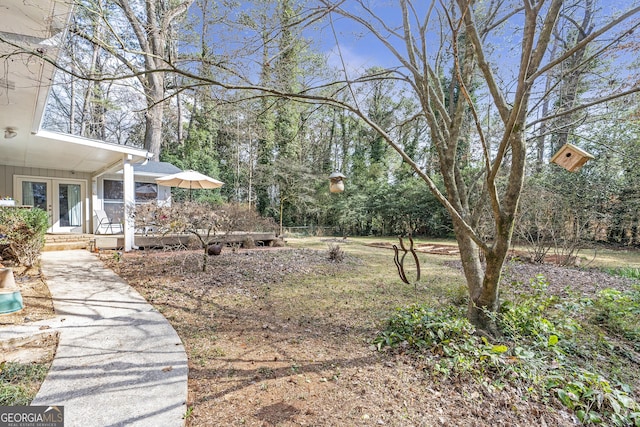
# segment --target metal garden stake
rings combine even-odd
[[[403,282],[407,284],[412,284],[407,277],[405,267],[405,257],[410,252],[416,265],[416,277],[413,283],[414,287],[416,287],[420,279],[420,273],[421,273],[419,260],[416,252],[414,248],[414,242],[411,236],[409,236],[410,245],[408,250],[406,248],[402,237],[399,237],[399,245],[403,252],[403,253],[400,257],[400,251],[396,245],[393,245],[394,251],[395,251],[394,262],[397,268],[400,277]]]

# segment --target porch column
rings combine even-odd
[[[135,191],[134,176],[132,160],[132,155],[124,155],[123,162],[123,179],[124,201],[124,216],[123,220],[124,244],[124,251],[131,251],[134,246],[134,235],[135,229],[133,216],[135,207]]]

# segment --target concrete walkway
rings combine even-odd
[[[42,269],[52,296],[55,309],[59,317],[52,324],[59,332],[59,343],[53,364],[32,405],[64,405],[65,427],[147,426],[152,427],[171,427],[184,425],[183,417],[186,411],[188,365],[186,354],[180,339],[166,319],[150,305],[132,288],[110,270],[105,268],[95,255],[83,250],[48,252],[42,253]]]

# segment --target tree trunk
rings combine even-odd
[[[469,321],[485,333],[495,336],[498,332],[495,322],[491,315],[499,309],[499,292],[502,268],[508,251],[492,249],[484,253],[485,263],[481,262],[481,250],[475,242],[463,233],[457,233],[457,239],[460,250],[462,264],[469,292],[468,317]]]
[[[204,249],[203,260],[202,272],[206,272],[207,268],[208,256],[208,246],[205,244],[202,245]]]
[[[462,265],[469,293],[468,318],[473,325],[487,333],[493,335],[497,335],[497,329],[495,323],[487,313],[495,312],[498,308],[500,271],[503,262],[498,263],[498,258],[485,254],[486,266],[483,266],[480,255],[481,250],[471,237],[455,227]]]
[[[162,103],[158,101],[158,103],[151,105],[148,109],[145,115],[145,133],[144,148],[153,154],[153,160],[158,161],[161,149],[162,137],[162,125],[163,121],[164,107]]]

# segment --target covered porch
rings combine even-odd
[[[12,203],[5,202],[8,208],[39,208],[48,212],[50,220],[48,233],[55,235],[72,234],[92,234],[97,225],[94,216],[94,211],[104,208],[104,201],[100,194],[102,179],[109,174],[117,174],[122,183],[122,204],[124,212],[121,218],[124,242],[123,249],[127,251],[134,247],[132,213],[135,206],[135,189],[134,166],[147,160],[148,153],[143,150],[44,131],[40,131],[35,134],[19,135],[14,138],[9,149],[6,144],[0,146],[0,197],[10,198]],[[62,168],[65,164],[71,168]]]
[[[23,53],[46,51],[48,56],[54,56],[63,35],[72,10],[71,2],[56,0],[44,3],[9,0],[3,7],[0,16],[0,55],[3,59],[3,72],[0,76],[0,199],[8,199],[2,205],[8,207],[37,207],[49,212],[51,233],[70,233],[75,234],[92,233],[95,226],[93,218],[95,209],[102,209],[98,183],[105,175],[118,173],[123,184],[123,234],[125,251],[133,248],[134,228],[129,216],[135,200],[134,165],[148,161],[151,156],[145,149],[100,141],[42,129],[41,124],[54,73],[54,66],[40,56]]]

